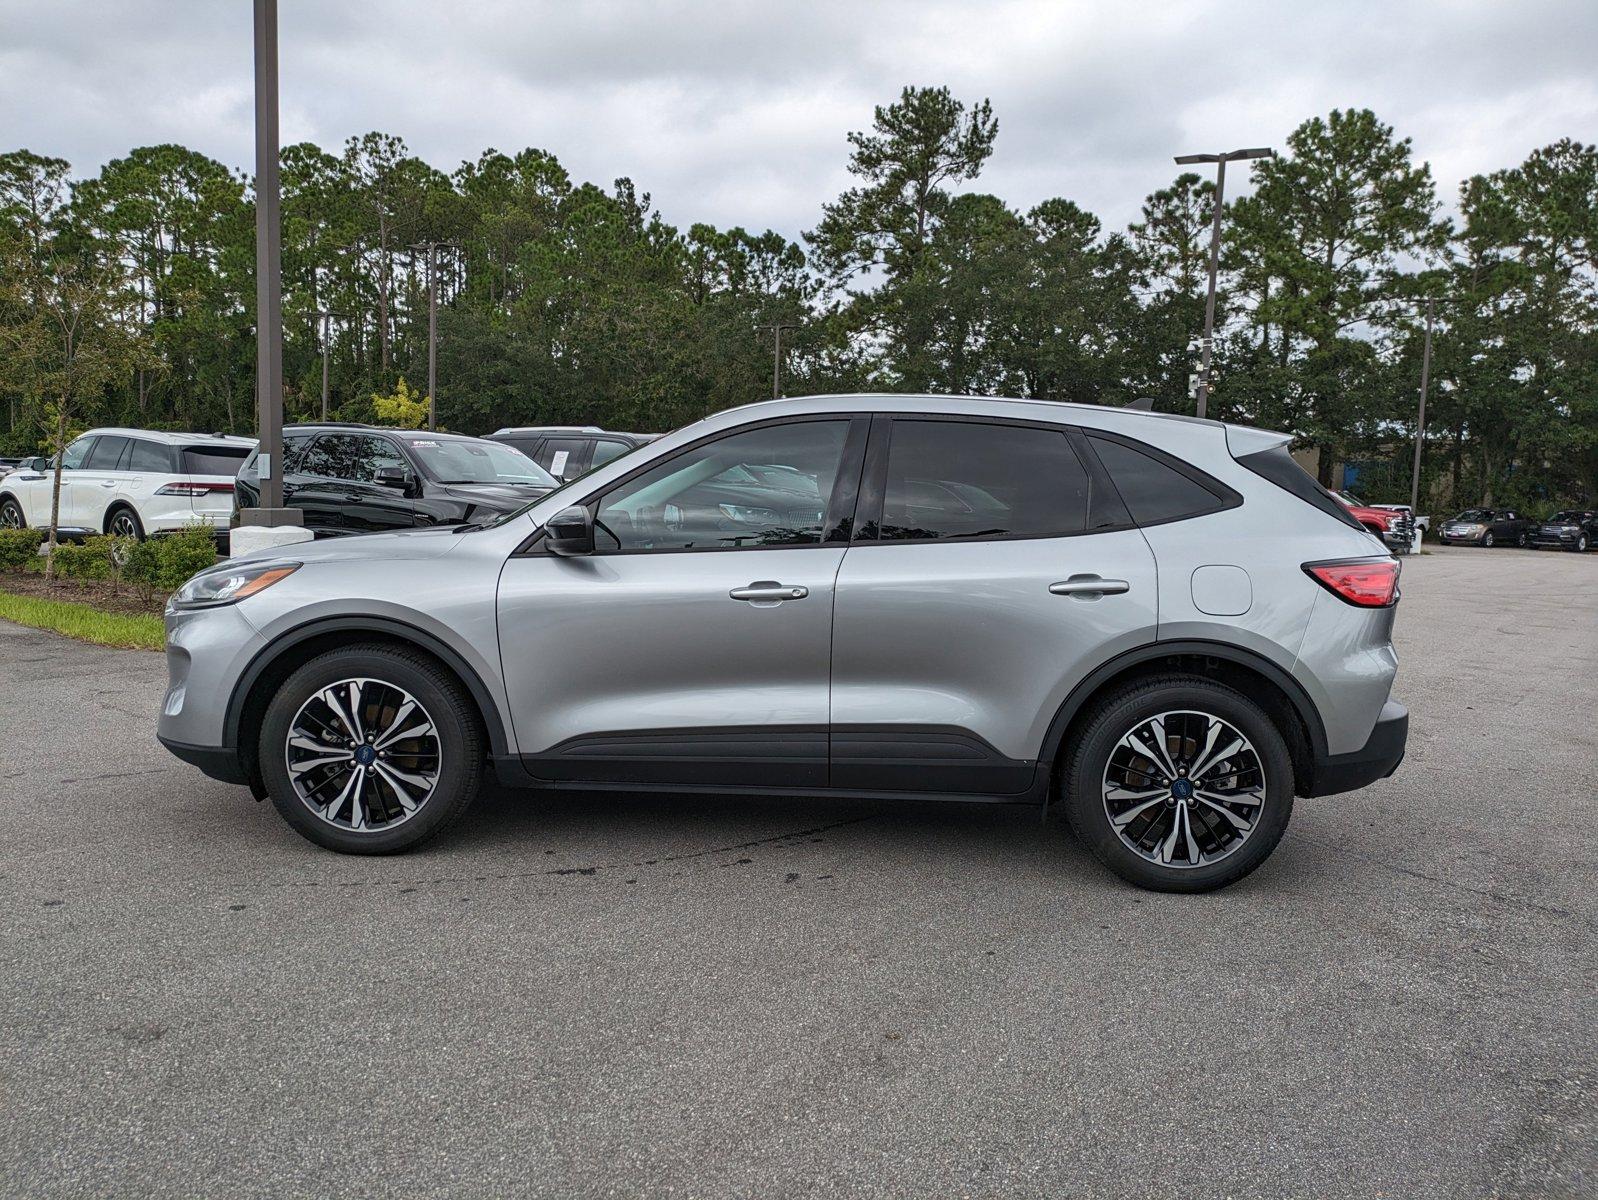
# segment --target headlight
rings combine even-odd
[[[233,603],[260,592],[292,574],[302,564],[295,562],[266,562],[262,563],[246,563],[214,569],[194,576],[171,597],[170,605],[175,608],[213,607]]]

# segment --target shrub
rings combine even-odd
[[[112,551],[123,539],[106,536],[92,536],[77,544],[63,542],[57,544],[53,556],[57,577],[79,580],[110,580],[117,577],[117,567]]]
[[[45,537],[45,530],[31,528],[16,529],[0,529],[0,569],[15,570],[26,568],[37,559],[38,549]]]
[[[173,534],[152,538],[129,548],[121,574],[123,578],[153,590],[174,591],[197,572],[215,564],[218,558],[214,534],[209,526],[195,525]]]

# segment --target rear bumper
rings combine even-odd
[[[201,746],[177,741],[158,735],[158,739],[167,750],[183,761],[196,767],[209,777],[231,784],[246,784],[248,780],[242,768],[237,751],[233,748]]]
[[[1409,713],[1402,704],[1388,699],[1365,745],[1352,753],[1319,757],[1314,763],[1312,779],[1305,796],[1324,796],[1356,790],[1393,774],[1402,761],[1406,750]]]

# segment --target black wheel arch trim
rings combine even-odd
[[[240,676],[229,699],[224,724],[224,741],[227,748],[236,752],[239,745],[240,724],[246,704],[255,685],[266,672],[297,646],[328,633],[365,633],[395,638],[407,642],[437,658],[453,671],[467,689],[482,714],[491,754],[496,756],[510,753],[503,716],[500,707],[476,670],[456,651],[436,636],[418,627],[395,618],[378,616],[321,617],[279,635],[258,653]]]
[[[1256,672],[1280,688],[1302,721],[1309,737],[1311,754],[1317,763],[1328,757],[1328,745],[1323,721],[1304,687],[1282,667],[1254,651],[1226,643],[1192,639],[1154,642],[1128,650],[1108,660],[1086,676],[1068,695],[1048,728],[1040,754],[1040,761],[1051,764],[1057,759],[1066,731],[1085,706],[1109,680],[1131,668],[1176,656],[1192,655],[1221,660]]]

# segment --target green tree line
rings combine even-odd
[[[386,133],[351,138],[337,153],[305,143],[282,150],[285,406],[290,420],[319,416],[325,349],[332,416],[375,421],[374,396],[426,389],[429,242],[437,255],[439,423],[468,433],[522,423],[587,423],[659,431],[772,391],[771,326],[786,324],[785,393],[859,390],[978,393],[1110,405],[1150,396],[1159,410],[1186,412],[1203,317],[1213,183],[1187,172],[1145,199],[1138,221],[1116,231],[1064,196],[1022,210],[979,188],[1000,129],[989,102],[964,103],[944,88],[908,88],[846,141],[853,186],[824,206],[799,243],[772,231],[668,224],[631,180],[578,184],[548,151],[486,152],[445,175]],[[1410,143],[1368,110],[1344,110],[1304,121],[1272,158],[1254,163],[1251,190],[1226,205],[1211,416],[1292,431],[1330,485],[1338,463],[1394,463],[1371,478],[1376,500],[1407,496],[1407,439],[1413,438],[1426,298],[1435,310],[1425,489],[1434,503],[1592,503],[1598,474],[1598,149],[1567,139],[1531,151],[1521,165],[1463,181],[1451,216]],[[23,150],[0,155],[0,447],[28,453],[91,421],[249,433],[254,431],[254,214],[249,178],[181,145],[141,147],[81,179],[67,162]]]

